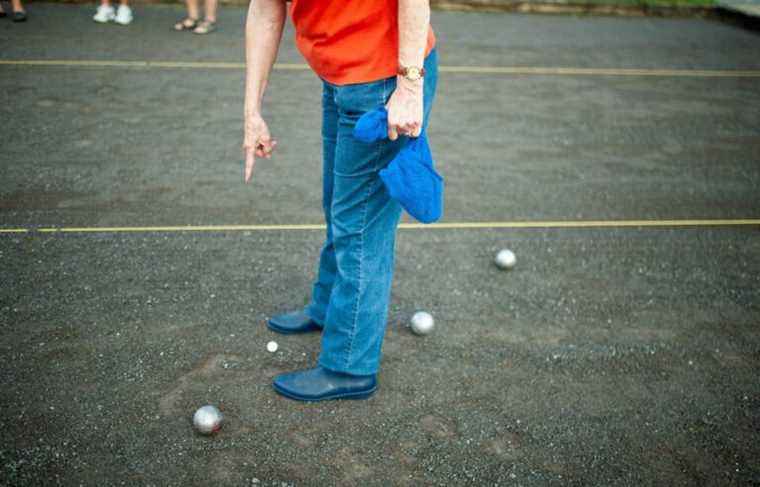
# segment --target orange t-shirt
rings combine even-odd
[[[324,0],[292,0],[290,12],[296,32],[296,45],[316,74],[330,83],[340,85],[370,82],[390,77],[396,74],[398,69],[398,0],[356,0],[346,1]],[[435,34],[429,27],[426,51],[426,56],[435,46]]]

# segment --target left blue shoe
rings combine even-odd
[[[355,376],[331,371],[320,366],[313,368],[280,375],[273,380],[273,388],[280,394],[291,399],[310,402],[339,399],[365,399],[371,396],[377,389],[376,375],[364,376]]]

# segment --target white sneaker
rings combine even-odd
[[[125,5],[119,5],[114,21],[119,24],[123,25],[127,25],[131,23],[133,19],[133,15],[132,10],[129,6]]]
[[[101,23],[106,23],[114,20],[116,16],[115,10],[112,6],[108,5],[101,5],[97,7],[97,11],[93,18],[94,21]]]

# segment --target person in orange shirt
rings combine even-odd
[[[304,401],[367,398],[376,391],[393,271],[396,230],[401,213],[400,203],[391,198],[379,175],[412,137],[418,137],[427,123],[436,88],[437,62],[434,33],[430,25],[429,0],[353,0],[348,4],[319,0],[292,0],[289,11],[296,30],[296,45],[316,74],[322,79],[323,207],[327,229],[310,303],[306,308],[274,316],[267,323],[271,330],[286,334],[322,331],[321,352],[316,367],[277,376],[272,383],[277,392],[289,398]],[[279,46],[287,10],[286,0],[255,0],[250,3],[246,26],[246,74],[244,119],[244,182],[250,182],[256,158],[270,158],[278,146],[261,114],[262,98]],[[362,142],[353,137],[353,129],[359,117],[384,105],[388,112],[388,139],[371,143]]]

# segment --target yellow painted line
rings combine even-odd
[[[56,66],[79,67],[147,67],[148,63],[145,61],[102,61],[80,60],[0,60],[0,65],[38,66]]]
[[[760,70],[722,70],[610,68],[539,67],[520,66],[440,66],[439,71],[447,73],[478,74],[576,76],[649,76],[672,77],[760,77]],[[189,62],[169,61],[69,60],[0,60],[0,65],[33,66],[101,67],[175,69],[179,68],[198,69],[215,69],[240,70],[245,68],[244,62]],[[295,63],[276,63],[272,69],[287,71],[304,71],[309,69],[308,65]]]
[[[104,232],[108,233],[121,232],[214,232],[237,231],[278,231],[301,230],[320,230],[325,229],[325,224],[296,224],[292,225],[284,224],[282,225],[217,225],[195,226],[147,226],[125,227],[72,227],[50,228],[40,228],[36,230],[42,233],[83,233]]]
[[[708,70],[686,69],[663,69],[607,68],[520,67],[473,66],[441,66],[440,72],[472,74],[536,75],[562,75],[577,76],[589,75],[598,76],[602,75],[609,76],[651,76],[674,77],[760,77],[760,70]]]
[[[400,228],[413,229],[425,228],[438,229],[488,229],[509,228],[513,229],[528,228],[609,228],[632,227],[696,227],[719,226],[743,226],[760,225],[760,219],[718,219],[714,220],[612,220],[560,221],[524,221],[502,222],[461,222],[443,223],[427,225],[419,223],[400,224]]]
[[[752,226],[760,226],[760,219],[695,219],[693,220],[593,220],[571,221],[516,221],[494,222],[457,222],[432,224],[410,223],[402,223],[398,228],[407,229],[452,230],[450,229],[516,229],[539,228],[549,229],[572,228],[615,228],[638,227],[658,227],[662,228],[689,227]],[[284,224],[280,225],[227,225],[179,226],[149,226],[75,227],[55,227],[37,228],[36,231],[42,233],[123,233],[176,232],[219,232],[242,231],[288,231],[325,230],[325,224]],[[14,230],[28,231],[25,229],[7,229],[5,231]]]
[[[131,68],[182,68],[205,69],[232,69],[237,70],[244,69],[245,63],[227,62],[186,62],[164,61],[130,61],[108,60],[0,60],[0,65],[39,66],[89,67],[108,67]],[[276,69],[290,69],[305,70],[309,69],[307,65],[303,64],[277,64]]]
[[[21,228],[0,228],[0,234],[7,233],[27,233],[29,229]]]

